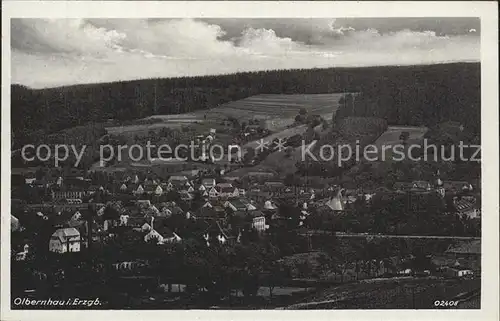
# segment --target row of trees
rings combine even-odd
[[[396,240],[382,239],[374,240],[362,239],[358,240],[346,239],[338,239],[329,235],[318,235],[315,240],[318,244],[317,248],[321,250],[323,255],[319,256],[320,270],[323,278],[333,278],[342,282],[349,280],[348,276],[355,279],[375,277],[385,274],[394,274],[400,271],[408,268],[414,271],[421,272],[425,270],[433,270],[433,266],[429,256],[445,250],[449,243],[424,240]]]

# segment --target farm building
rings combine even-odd
[[[450,257],[455,258],[463,258],[480,260],[481,254],[481,241],[479,240],[468,242],[463,242],[458,245],[454,247],[450,247],[445,253]]]
[[[458,265],[456,266],[443,268],[443,272],[449,277],[461,277],[470,276],[474,274],[475,273],[471,270],[466,268],[463,268]]]
[[[477,207],[475,203],[465,199],[460,199],[454,198],[453,202],[456,208],[457,212],[458,215],[463,216],[461,217],[466,216],[471,219],[480,217],[480,209],[478,208]]]

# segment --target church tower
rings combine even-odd
[[[436,179],[435,184],[436,190],[441,197],[444,198],[445,194],[445,189],[443,185],[443,182],[440,177],[440,172],[441,171],[437,170],[436,175]]]

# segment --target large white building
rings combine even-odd
[[[80,233],[74,228],[62,228],[55,231],[52,235],[49,242],[49,251],[57,253],[78,252],[80,251],[80,247],[81,239]]]

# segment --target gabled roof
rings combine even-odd
[[[450,247],[446,252],[446,253],[455,254],[481,254],[481,241],[479,240],[475,240],[473,241],[465,242],[461,242],[461,243],[454,247]]]
[[[467,211],[475,208],[475,204],[467,200],[462,199],[454,203],[455,206],[458,211],[461,212]]]
[[[67,210],[60,211],[54,215],[51,215],[50,219],[52,220],[54,226],[59,227],[76,227],[80,226],[85,223],[84,216],[88,214],[87,210],[74,210],[73,211]]]
[[[180,191],[180,198],[185,201],[187,200],[191,200],[195,197],[187,191]]]
[[[343,204],[342,200],[336,197],[333,198],[327,201],[325,205],[329,207],[331,210],[336,211],[342,211],[343,209]]]
[[[52,235],[52,237],[57,237],[61,242],[62,243],[66,242],[68,238],[73,238],[80,237],[80,234],[76,228],[63,228],[56,230]]]

